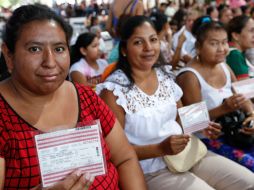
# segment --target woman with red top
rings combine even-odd
[[[74,128],[77,123],[91,121],[99,119],[101,124],[103,137],[102,142],[102,147],[106,162],[107,168],[107,173],[102,176],[98,176],[94,178],[88,173],[84,173],[80,170],[76,170],[63,180],[48,189],[69,189],[73,190],[96,189],[100,190],[105,189],[146,189],[143,175],[134,151],[129,144],[119,123],[113,114],[105,104],[96,95],[90,88],[69,82],[65,81],[68,71],[70,62],[69,47],[68,41],[69,37],[68,26],[55,13],[45,6],[39,5],[27,5],[16,9],[7,24],[2,47],[8,70],[12,74],[9,78],[0,83],[0,179],[0,189],[47,189],[41,187],[41,179],[37,153],[34,140],[35,135],[41,133],[55,131],[59,130],[59,126],[63,129]]]

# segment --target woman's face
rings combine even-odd
[[[95,37],[93,41],[85,48],[84,47],[85,54],[84,54],[86,58],[87,59],[93,61],[94,61],[98,59],[100,55],[99,46],[99,41],[98,37]]]
[[[127,41],[127,45],[126,49],[122,50],[122,53],[127,55],[127,58],[129,62],[133,69],[144,70],[148,70],[152,68],[152,67],[156,62],[159,56],[160,50],[160,45],[158,37],[156,32],[152,26],[147,21],[140,26],[135,29],[133,34],[131,36]]]
[[[11,76],[14,82],[18,83],[25,89],[33,93],[38,94],[48,94],[55,91],[64,81],[68,73],[70,60],[68,47],[65,34],[61,27],[54,21],[45,20],[47,21],[33,21],[23,26],[21,30],[15,45],[15,50],[13,54],[6,55],[8,58],[7,62],[9,70],[12,70]]]
[[[222,30],[218,30],[218,31],[213,30],[208,32],[205,39],[198,49],[198,52],[200,59],[201,62],[216,64],[225,61],[225,56],[226,58],[229,49],[228,42],[227,34],[226,32]]]
[[[220,22],[222,22],[224,24],[228,24],[228,23],[233,17],[233,15],[231,9],[227,8],[228,9],[225,9],[222,13],[220,20]]]
[[[241,45],[241,50],[243,51],[249,48],[254,48],[254,21],[253,19],[249,19],[245,26],[242,30],[240,34],[236,34],[236,42],[239,42],[240,47]]]

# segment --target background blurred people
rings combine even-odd
[[[106,60],[104,59],[100,59],[99,40],[99,38],[93,33],[82,33],[84,34],[80,34],[74,46],[73,45],[72,58],[72,63],[73,63],[70,68],[69,75],[69,79],[74,82],[80,83],[84,85],[89,86],[93,88],[99,83],[101,82],[101,75],[108,64]]]
[[[254,77],[254,66],[251,64],[249,62],[246,58],[244,54],[246,50],[250,48],[254,48],[254,20],[246,15],[242,15],[234,18],[229,22],[228,27],[228,34],[231,48],[226,60],[227,64],[230,66],[239,81],[240,80],[245,79],[250,77]]]

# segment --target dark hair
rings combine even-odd
[[[215,10],[216,10],[218,9],[214,6],[209,6],[206,11],[207,15],[209,15]]]
[[[187,11],[185,9],[181,8],[179,9],[177,10],[179,11],[176,11],[171,20],[171,21],[175,21],[177,24],[176,23],[177,27],[177,31],[178,30],[185,24],[185,20],[187,15]]]
[[[213,31],[224,31],[226,34],[226,30],[224,26],[218,22],[216,21],[210,21],[212,22],[207,22],[201,25],[196,32],[195,38],[196,36],[196,47],[201,46],[207,37],[208,32]]]
[[[167,17],[165,14],[157,12],[154,13],[153,12],[150,16],[150,19],[153,21],[155,28],[157,32],[158,33],[162,31],[164,25],[168,22]]]
[[[210,16],[202,16],[198,18],[193,22],[193,23],[192,27],[191,32],[193,35],[194,36],[196,36],[198,31],[200,27],[206,23],[208,23],[212,22],[212,20]]]
[[[53,11],[48,7],[44,5],[36,4],[32,5],[28,5],[22,6],[16,9],[6,24],[5,30],[3,36],[3,40],[4,42],[7,46],[10,52],[14,53],[15,49],[15,45],[19,37],[21,31],[24,26],[29,23],[33,21],[53,20],[58,23],[65,33],[66,37],[66,41],[68,45],[69,41],[69,40],[71,36],[70,27],[67,23]]]
[[[96,34],[89,32],[85,32],[87,33],[83,33],[79,35],[74,46],[72,47],[71,54],[71,62],[72,64],[78,61],[83,57],[85,56],[81,54],[80,49],[81,47],[86,48],[90,45],[97,36],[96,35]]]
[[[131,67],[128,61],[126,56],[123,56],[121,49],[122,51],[122,49],[127,47],[127,42],[134,32],[135,29],[140,26],[146,22],[150,23],[150,25],[154,28],[155,32],[156,30],[153,23],[148,17],[144,16],[133,16],[131,17],[130,17],[123,23],[120,34],[121,37],[119,45],[119,59],[117,65],[117,69],[121,69],[129,79],[130,81],[130,85],[131,87],[134,82],[134,80],[132,76],[131,77],[132,70],[131,72]]]
[[[218,15],[219,19],[221,18],[223,14],[226,10],[230,9],[231,8],[227,5],[225,4],[221,4],[218,6],[219,16]]]
[[[230,41],[232,41],[233,40],[232,35],[232,33],[236,33],[240,34],[242,30],[246,25],[250,18],[251,17],[249,17],[245,15],[240,15],[242,16],[237,16],[230,20],[230,22],[228,24],[227,29],[229,40]]]
[[[116,69],[121,69],[125,74],[128,78],[130,82],[128,86],[127,84],[128,87],[132,87],[134,83],[134,78],[133,80],[131,66],[128,61],[126,56],[123,56],[122,52],[121,50],[126,48],[128,39],[131,37],[137,27],[139,27],[146,22],[148,22],[154,29],[156,31],[155,27],[153,23],[150,19],[149,17],[143,16],[133,16],[129,18],[123,23],[121,30],[121,37],[119,45],[119,58]],[[160,53],[160,55],[157,62],[154,66],[154,67],[158,67],[164,65],[165,63],[163,58]],[[162,67],[163,72],[167,72],[163,69]]]

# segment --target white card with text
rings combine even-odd
[[[239,81],[233,82],[232,85],[233,88],[236,93],[240,93],[244,95],[247,98],[253,98],[254,96],[254,78],[249,78],[251,79],[247,79]]]
[[[95,176],[102,175],[106,173],[106,166],[103,154],[101,140],[100,124],[94,124],[89,126],[84,126],[71,129],[64,130],[48,133],[37,135],[35,137],[36,145],[40,166],[43,187],[48,187],[61,180],[62,180],[76,169],[80,169],[84,172],[88,171],[91,175]]]
[[[185,134],[190,134],[201,130],[207,127],[208,127],[209,121],[210,121],[209,116],[208,110],[205,102],[203,100],[202,102],[193,104],[188,106],[183,107],[178,109],[178,111],[182,126]]]

